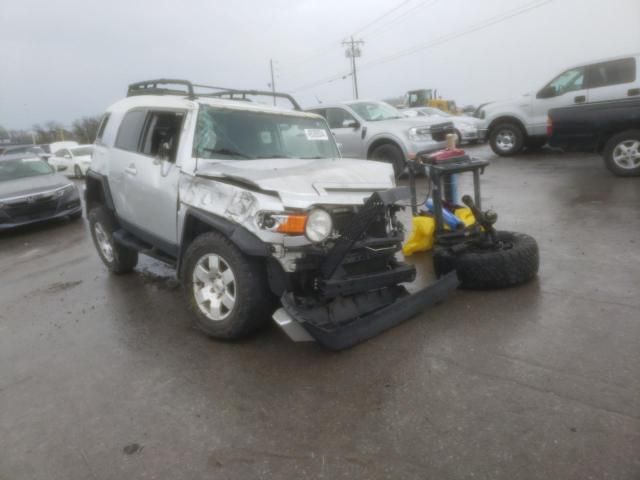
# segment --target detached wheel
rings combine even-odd
[[[524,139],[524,133],[518,125],[510,122],[501,123],[492,128],[489,139],[492,150],[498,155],[503,156],[509,156],[517,154],[522,150]]]
[[[521,233],[501,231],[496,233],[498,240],[502,244],[500,248],[471,250],[460,254],[454,254],[446,247],[436,247],[433,255],[434,269],[437,275],[441,276],[453,270],[457,272],[462,288],[473,289],[493,289],[509,287],[524,283],[536,276],[539,268],[539,252],[537,243],[533,237]]]
[[[386,162],[391,164],[393,168],[395,177],[398,178],[403,173],[405,165],[404,155],[401,149],[395,145],[391,144],[384,144],[374,149],[371,153],[369,158],[376,161]]]
[[[212,232],[200,235],[189,246],[185,253],[182,274],[184,293],[189,307],[195,316],[197,325],[207,335],[219,339],[238,339],[249,335],[257,330],[267,322],[272,311],[272,295],[267,283],[265,267],[258,261],[245,255],[223,235]]]
[[[618,176],[640,176],[640,130],[629,130],[616,135],[609,140],[606,145],[603,152],[605,165],[609,171]]]
[[[92,238],[101,259],[110,272],[117,274],[122,274],[131,272],[137,264],[138,260],[138,252],[123,246],[115,242],[113,238],[113,233],[117,228],[117,223],[112,213],[104,207],[96,207],[91,210],[88,216]]]

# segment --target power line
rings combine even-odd
[[[302,63],[307,63],[312,60],[314,60],[327,54],[332,52],[331,47],[333,47],[341,40],[337,40],[326,47],[314,51],[310,54],[285,62],[288,64],[295,64],[293,70],[294,70]],[[386,12],[353,32],[353,36],[373,25],[388,15],[401,8],[412,0],[403,0],[402,2]]]
[[[417,11],[427,6],[431,6],[439,0],[425,0],[420,3],[412,8],[402,13],[385,24],[384,23],[365,35],[366,38],[370,38],[374,34],[378,34],[382,33],[386,31],[400,20]]]
[[[365,64],[359,68],[364,69],[392,61],[398,58],[416,53],[421,50],[427,49],[432,47],[455,39],[460,37],[502,22],[514,17],[543,6],[554,0],[534,0],[533,2],[492,17],[461,31],[448,34],[437,38],[423,44],[419,44],[391,55],[382,58]],[[298,87],[291,92],[297,92],[335,81],[342,78],[345,78],[351,74],[339,74]]]
[[[379,21],[383,19],[388,15],[401,8],[412,0],[404,0],[399,4],[394,7],[368,23],[362,27],[354,31],[351,35],[355,35],[365,30]]]
[[[540,0],[533,0],[535,1],[510,11],[490,18],[478,24],[473,25],[464,30],[447,34],[422,44],[418,44],[396,53],[368,63],[361,66],[361,69],[367,68],[389,62],[402,57],[407,56],[432,47],[458,38],[488,27],[535,9],[545,5],[554,0],[543,0],[540,4]]]

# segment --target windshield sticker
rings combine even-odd
[[[309,140],[316,141],[328,140],[328,136],[326,130],[322,129],[304,129],[305,134],[307,139]]]

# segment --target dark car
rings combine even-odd
[[[13,155],[32,156],[36,156],[45,159],[49,156],[45,150],[41,146],[35,145],[21,145],[17,146],[11,146],[4,149],[0,155],[1,157],[5,157]]]
[[[553,109],[549,111],[548,125],[549,145],[571,150],[595,151],[603,155],[606,167],[614,174],[620,176],[640,176],[640,98],[594,103]]]
[[[19,226],[57,218],[68,217],[75,219],[82,217],[82,209],[78,187],[63,176],[55,173],[54,169],[43,160],[37,157],[25,157],[21,155],[0,156],[0,231]]]

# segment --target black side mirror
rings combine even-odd
[[[543,88],[537,93],[536,98],[540,99],[549,98],[556,96],[556,90],[554,86],[548,85]]]
[[[158,159],[163,160],[170,160],[171,152],[171,147],[170,143],[165,141],[160,144],[157,155]]]

